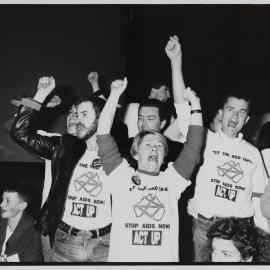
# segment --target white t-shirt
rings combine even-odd
[[[255,210],[254,221],[256,225],[257,226],[265,231],[269,233],[270,232],[270,228],[268,222],[268,220],[264,217],[262,215],[260,207],[260,198],[255,197],[251,199],[254,205]],[[264,161],[267,172],[268,170],[268,176],[270,172],[270,149],[265,149],[261,151]]]
[[[171,163],[166,171],[161,173],[157,176],[151,175],[136,171],[129,166],[125,159],[108,177],[106,182],[112,194],[113,205],[113,217],[108,261],[121,262],[175,262],[179,261],[178,256],[178,200],[181,194],[191,183],[177,173]]]
[[[253,192],[262,194],[267,183],[267,179],[260,153],[254,146],[242,139],[242,136],[232,139],[228,137],[221,131],[214,133],[209,130],[207,138],[203,164],[200,168],[196,180],[196,184],[194,198],[189,201],[188,208],[189,214],[196,218],[199,213],[209,218],[213,216],[228,217],[228,216],[243,217],[241,218],[254,216],[254,207],[251,198]]]
[[[74,170],[71,181],[70,180],[65,206],[63,221],[71,226],[81,230],[90,230],[104,227],[111,223],[111,206],[110,193],[103,183],[106,174],[101,166],[99,158],[97,155],[97,151],[86,150],[84,154],[77,164]]]

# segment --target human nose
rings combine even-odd
[[[235,111],[234,113],[233,111],[233,119],[238,119],[239,117],[239,112]]]
[[[5,200],[2,200],[1,204],[0,205],[1,209],[4,205],[5,203]]]
[[[78,119],[77,113],[73,112],[71,115],[71,119],[74,121],[76,121],[77,117]]]

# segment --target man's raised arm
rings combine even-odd
[[[18,112],[16,116],[10,132],[12,139],[22,147],[28,151],[34,154],[42,157],[47,159],[51,159],[55,149],[59,144],[61,139],[57,136],[53,137],[42,136],[36,133],[36,127],[35,122],[37,121],[38,115],[37,111],[39,111],[42,105],[45,100],[55,87],[55,83],[54,78],[50,77],[43,77],[39,79],[37,91],[33,99],[29,98],[24,99],[21,101],[21,105]]]

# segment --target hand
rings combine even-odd
[[[127,86],[127,82],[128,83],[126,76],[123,80],[116,80],[112,82],[111,87],[111,94],[116,94],[120,96],[125,90]]]
[[[175,34],[172,38],[171,36],[165,48],[165,51],[168,57],[171,61],[177,60],[181,60],[182,55],[181,46],[179,42],[179,40],[177,36]]]
[[[39,79],[38,85],[38,89],[35,96],[34,95],[34,100],[39,101],[37,102],[43,103],[43,102],[46,98],[53,90],[55,87],[55,81],[53,77],[43,77]]]
[[[47,108],[54,108],[60,104],[61,104],[62,100],[58,95],[54,95],[51,99],[46,105]]]
[[[189,101],[191,105],[191,109],[193,110],[197,110],[201,109],[200,100],[201,99],[197,96],[195,91],[194,91],[189,87],[185,89],[184,93],[184,97]]]
[[[94,71],[90,73],[89,74],[87,78],[88,80],[91,84],[98,82],[98,73]]]

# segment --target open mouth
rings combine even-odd
[[[237,126],[237,122],[231,121],[228,122],[228,127],[235,128]]]
[[[153,161],[157,162],[158,160],[158,156],[156,155],[150,155],[148,158],[149,161]]]
[[[76,125],[76,131],[80,131],[80,130],[84,129],[84,126],[82,125]]]

